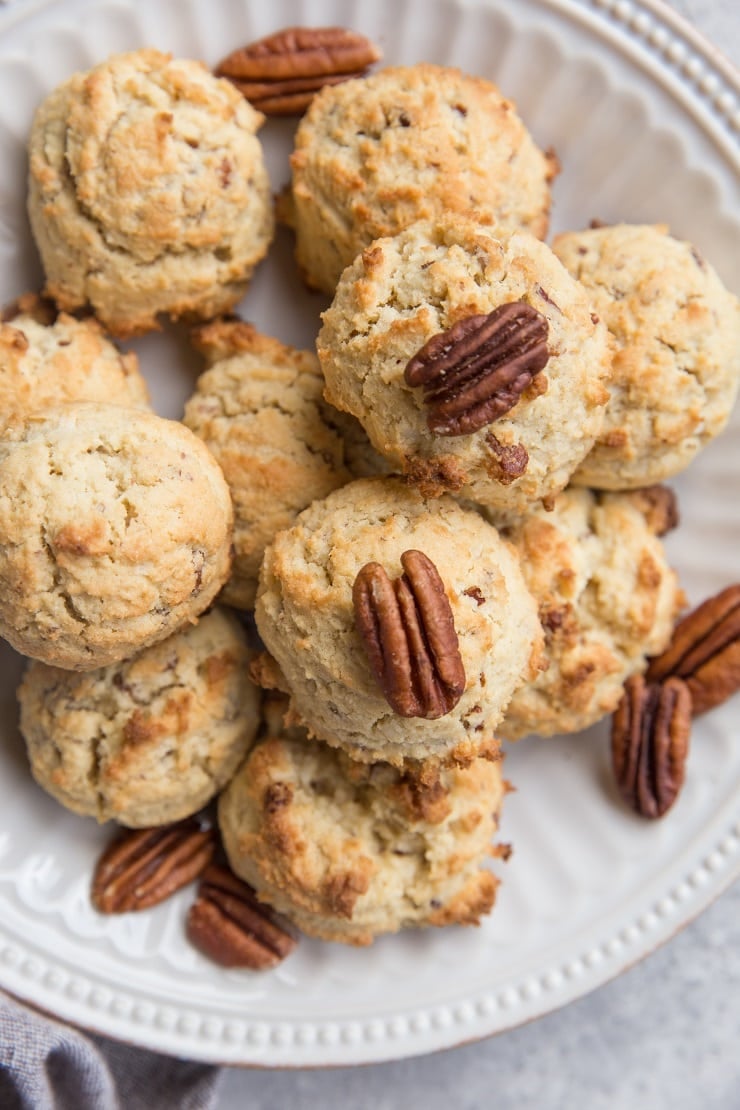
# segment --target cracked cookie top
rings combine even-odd
[[[121,353],[105,336],[99,324],[92,318],[79,320],[64,313],[45,315],[46,307],[37,297],[22,297],[17,313],[0,324],[0,424],[5,424],[12,415],[77,401],[94,401],[148,408],[148,391],[134,352]]]
[[[259,692],[246,676],[250,654],[241,625],[227,610],[215,608],[196,622],[126,661],[81,674],[33,661],[27,668],[18,691],[21,727],[35,780],[68,810],[103,821],[111,819],[130,827],[158,826],[182,819],[200,810],[229,780],[254,739],[259,719]]]
[[[685,469],[699,451],[724,429],[736,398],[740,379],[740,302],[724,286],[714,270],[691,244],[671,237],[666,226],[620,224],[558,235],[552,248],[572,275],[582,283],[617,344],[609,382],[610,394],[601,434],[573,478],[580,484],[606,489],[636,488],[665,480]]]
[[[231,497],[219,467],[202,442],[182,425],[142,410],[84,402],[31,414],[23,421],[11,421],[0,437],[0,633],[21,653],[67,669],[89,670],[119,660],[173,633],[208,607],[229,575],[232,520]]]
[[[360,764],[324,744],[311,743],[296,729],[285,731],[277,719],[265,738],[259,740],[219,800],[219,825],[232,869],[253,886],[263,899],[293,920],[305,934],[356,945],[369,944],[375,936],[408,927],[474,924],[493,906],[498,881],[484,864],[496,851],[492,842],[505,789],[500,762],[479,758],[466,766],[401,772],[386,763]]]
[[[660,653],[669,641],[684,596],[658,536],[675,522],[675,506],[668,488],[608,493],[570,487],[556,498],[549,512],[539,507],[520,517],[489,514],[494,523],[518,551],[525,580],[536,601],[545,638],[546,669],[515,691],[500,727],[501,736],[512,741],[533,732],[543,736],[581,731],[616,709],[627,677],[644,670],[649,657]]]
[[[215,79],[200,62],[177,60],[150,48],[112,56],[89,71],[75,75],[49,95],[37,111],[30,137],[29,215],[46,274],[48,293],[67,311],[89,304],[113,335],[133,334],[155,328],[157,314],[211,316],[231,308],[242,295],[254,268],[266,252],[273,232],[272,202],[261,146],[255,134],[263,119],[227,80]]]
[[[204,441],[221,466],[230,488],[235,512],[233,569],[222,599],[239,608],[253,608],[263,550],[279,530],[290,526],[300,511],[351,479],[344,463],[344,443],[334,418],[340,416],[323,399],[323,378],[315,353],[297,350],[259,332],[249,324],[234,320],[217,320],[194,331],[193,340],[211,365],[198,379],[195,392],[185,406],[184,423]]]
[[[448,67],[421,64],[385,69],[370,76],[326,87],[316,96],[298,128],[292,159],[292,190],[284,214],[296,231],[296,259],[308,284],[331,295],[344,268],[374,239],[395,234],[418,219],[431,219],[445,212],[469,212],[509,230],[525,228],[543,239],[547,231],[551,181],[558,169],[554,155],[541,153],[513,106],[492,83]]]

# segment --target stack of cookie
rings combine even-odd
[[[31,661],[19,690],[21,725],[35,778],[72,811],[136,828],[167,824],[196,813],[224,787],[253,741],[259,722],[259,693],[246,674],[253,651],[241,622],[216,600],[231,575],[234,512],[229,488],[215,457],[185,425],[153,414],[135,355],[120,353],[102,329],[119,338],[155,328],[158,314],[211,316],[236,304],[272,238],[273,216],[261,145],[255,133],[262,119],[227,82],[217,80],[200,64],[144,50],[120,55],[62,84],[38,109],[30,139],[29,216],[45,270],[47,299],[22,295],[0,325],[0,393],[3,427],[0,443],[0,633]]]
[[[20,690],[21,722],[36,780],[73,811],[135,827],[165,824],[194,813],[218,793],[222,841],[232,870],[309,935],[359,944],[406,926],[476,923],[493,905],[497,882],[488,867],[505,789],[499,740],[580,730],[616,709],[625,682],[666,646],[684,598],[659,538],[678,521],[673,495],[658,483],[681,470],[726,424],[740,381],[740,309],[705,260],[659,227],[596,228],[545,242],[556,157],[541,151],[496,86],[437,65],[398,67],[322,89],[297,128],[291,187],[279,198],[278,213],[296,232],[296,262],[307,284],[332,296],[313,351],[298,351],[227,314],[241,297],[272,235],[272,214],[257,131],[261,118],[227,82],[153,51],[136,51],[72,78],[40,107],[32,134],[30,212],[55,310],[27,300],[3,330],[7,424],[0,438],[0,633],[32,659]],[[104,339],[151,329],[159,313],[200,320],[190,336],[207,363],[179,424],[152,414],[134,363]],[[244,624],[229,609],[253,613],[261,645],[250,646]],[[93,310],[99,322],[68,315]]]

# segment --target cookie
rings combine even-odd
[[[243,321],[223,320],[204,325],[193,334],[194,342],[208,360],[211,368],[201,375],[185,408],[184,423],[204,441],[222,468],[232,496],[235,514],[233,569],[222,599],[239,608],[253,608],[259,571],[264,549],[278,530],[291,526],[300,510],[351,479],[344,465],[343,438],[332,424],[332,411],[323,399],[323,377],[314,352],[300,351],[262,334]]]
[[[292,158],[292,192],[283,209],[296,234],[296,258],[307,284],[331,295],[344,268],[376,238],[393,235],[418,219],[433,219],[445,212],[470,212],[508,229],[525,228],[542,238],[547,232],[551,181],[557,171],[556,159],[539,150],[514,108],[492,83],[436,64],[385,69],[370,76],[323,89],[299,124]]]
[[[29,663],[18,691],[21,731],[25,739],[33,776],[40,785],[67,809],[103,822],[111,819],[132,828],[163,825],[190,816],[203,807],[230,779],[254,739],[259,721],[259,692],[246,676],[250,654],[240,622],[225,609],[214,608],[199,620],[126,661],[82,674],[34,662]]]
[[[522,511],[532,502],[559,492],[588,453],[601,429],[608,392],[604,383],[611,365],[611,346],[607,330],[593,315],[588,297],[546,245],[524,231],[503,239],[466,218],[446,216],[433,223],[417,223],[395,237],[375,241],[342,275],[331,307],[326,311],[316,346],[326,379],[328,401],[359,418],[375,448],[428,495],[447,489],[478,503]],[[406,365],[433,337],[474,316],[486,315],[507,305],[533,314],[547,333],[547,361],[508,411],[466,434],[443,434],[429,429],[429,405],[422,387],[406,382]]]
[[[499,729],[502,737],[514,740],[533,732],[542,736],[583,730],[614,710],[621,699],[626,678],[645,669],[647,658],[662,651],[670,639],[683,595],[658,535],[676,522],[673,495],[666,487],[613,494],[570,487],[556,498],[551,510],[536,509],[523,517],[506,521],[495,515],[491,518],[519,552],[525,581],[537,601],[545,638],[546,669],[515,691]]]
[[[428,500],[396,478],[357,479],[306,509],[291,528],[279,533],[265,552],[255,612],[258,629],[266,647],[277,662],[291,696],[291,714],[315,737],[345,750],[352,757],[365,762],[384,760],[400,767],[408,760],[469,760],[494,743],[494,733],[515,688],[538,667],[541,631],[534,602],[525,585],[516,555],[481,516],[446,497]],[[353,595],[359,572],[369,563],[378,563],[392,581],[403,575],[402,554],[410,550],[420,551],[432,562],[441,580],[442,610],[448,604],[464,675],[459,700],[439,716],[403,715],[386,696],[369,659],[365,637],[357,628]],[[412,644],[410,655],[417,661],[418,653]]]
[[[151,48],[114,55],[89,71],[76,74],[46,97],[36,113],[30,134],[29,217],[46,276],[46,291],[66,311],[89,305],[112,334],[122,336],[144,332],[157,326],[157,315],[209,317],[229,310],[243,295],[256,265],[265,255],[273,233],[272,200],[261,146],[256,133],[263,119],[227,80],[214,78],[200,62],[176,60]]]
[[[229,491],[219,467],[201,441],[182,425],[145,411],[87,402],[32,413],[24,422],[11,422],[0,436],[0,633],[21,653],[59,667],[86,670],[110,664],[168,636],[208,608],[229,574],[232,513]]]
[[[15,312],[0,323],[0,422],[5,424],[12,415],[77,401],[93,401],[147,408],[149,400],[146,383],[138,368],[138,360],[134,352],[121,353],[105,336],[99,324],[92,318],[78,320],[64,313],[49,313],[38,297],[28,296],[21,299]]]
[[[293,920],[303,932],[323,939],[357,945],[369,944],[377,935],[416,926],[473,925],[493,907],[498,880],[484,865],[494,850],[492,842],[505,789],[499,762],[477,759],[465,767],[452,767],[426,773],[402,773],[386,763],[358,764],[329,746],[278,731],[259,741],[219,799],[219,825],[231,868],[257,890],[259,897]]]
[[[685,469],[700,450],[724,429],[736,398],[740,379],[740,301],[725,288],[716,273],[691,244],[671,237],[666,226],[618,225],[559,235],[552,247],[571,273],[584,285],[617,344],[609,385],[611,394],[600,436],[573,478],[578,483],[604,489],[636,488],[665,480]]]

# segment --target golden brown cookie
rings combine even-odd
[[[114,662],[168,636],[208,608],[229,574],[232,514],[229,491],[219,467],[202,442],[181,424],[141,410],[83,402],[31,414],[22,422],[11,422],[0,436],[0,632],[19,652],[63,668],[89,670]]]
[[[551,181],[558,169],[554,155],[540,152],[512,105],[492,83],[444,66],[421,64],[415,66],[388,68],[368,77],[322,89],[301,121],[292,158],[292,193],[284,209],[296,233],[296,259],[307,283],[331,295],[344,268],[376,238],[393,235],[418,219],[433,219],[446,212],[468,212],[510,230],[525,228],[542,238],[547,232]]]
[[[686,468],[698,452],[724,429],[736,398],[740,379],[740,301],[725,288],[715,271],[690,243],[671,238],[666,227],[622,224],[563,234],[556,238],[552,247],[571,273],[583,284],[617,344],[609,385],[611,395],[600,436],[573,478],[577,483],[606,489],[637,488],[667,479]]]
[[[94,401],[148,408],[148,391],[134,352],[122,353],[106,338],[100,325],[92,318],[78,320],[64,313],[47,313],[39,298],[28,296],[21,299],[16,310],[0,324],[0,423],[4,424],[14,414],[20,414],[60,404],[78,401]]]
[[[278,531],[291,525],[298,513],[316,499],[322,498],[351,478],[344,464],[343,439],[334,425],[334,412],[323,399],[323,377],[314,352],[296,350],[264,335],[243,321],[221,319],[198,328],[193,337],[196,346],[206,355],[210,368],[198,378],[195,391],[185,406],[184,423],[204,441],[221,466],[230,489],[235,511],[233,572],[223,591],[223,600],[239,608],[253,608],[263,551]]]
[[[499,762],[477,758],[467,766],[401,773],[387,763],[359,764],[329,746],[277,729],[258,742],[219,800],[219,825],[232,869],[255,888],[262,899],[289,917],[308,935],[355,945],[369,944],[377,935],[410,927],[476,923],[493,907],[498,881],[484,863],[495,851],[492,842],[505,789]]]
[[[546,669],[515,691],[499,730],[506,739],[518,739],[531,732],[544,736],[580,731],[614,710],[621,698],[626,678],[645,669],[647,658],[660,652],[669,641],[683,595],[658,536],[676,521],[672,496],[665,486],[647,491],[601,493],[571,486],[556,498],[550,511],[539,508],[520,518],[503,519],[494,513],[492,519],[518,550],[525,581],[536,600],[544,632]]]
[[[89,71],[76,74],[50,94],[36,112],[30,138],[29,216],[45,270],[47,291],[65,311],[89,305],[113,335],[130,335],[157,327],[156,315],[209,317],[228,310],[243,296],[256,264],[265,256],[274,229],[269,182],[256,133],[263,119],[228,81],[214,78],[200,62],[177,60],[152,48],[114,55]]]
[[[229,780],[254,739],[259,721],[259,692],[246,676],[250,654],[240,622],[225,610],[215,608],[196,622],[126,661],[83,674],[31,662],[18,691],[21,713],[21,730],[26,741],[31,768],[36,781],[59,802],[79,815],[95,817],[99,822],[113,820],[130,827],[158,826],[179,820],[199,811]]]

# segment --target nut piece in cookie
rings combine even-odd
[[[445,496],[428,500],[396,478],[357,479],[302,512],[292,527],[279,533],[265,552],[255,613],[259,633],[282,673],[279,684],[290,691],[291,716],[305,725],[312,736],[344,749],[353,758],[369,762],[382,759],[401,767],[407,760],[465,761],[491,746],[508,701],[519,684],[534,675],[539,664],[542,635],[535,604],[526,587],[516,554],[480,515]],[[355,615],[355,582],[366,564],[379,564],[390,580],[403,578],[410,549],[432,563],[443,594],[438,595],[427,573],[421,573],[420,623],[404,605],[403,642],[408,658],[404,667],[395,642],[386,644],[390,672],[380,684]],[[420,696],[426,715],[429,691],[444,674],[451,696],[443,716],[402,716],[398,711]],[[426,646],[432,628],[439,643],[429,658]],[[399,695],[389,703],[385,688]],[[453,665],[454,639],[460,659]]]
[[[196,813],[228,782],[255,737],[259,718],[259,692],[246,675],[250,654],[240,622],[226,610],[215,608],[196,623],[124,662],[82,674],[31,662],[19,687],[20,722],[35,780],[54,798],[74,813],[135,828],[166,825]]]
[[[394,235],[418,219],[434,219],[445,213],[472,213],[507,230],[526,229],[541,238],[547,233],[551,181],[558,169],[555,157],[539,150],[515,110],[492,83],[439,65],[421,64],[384,69],[366,78],[321,90],[298,127],[292,159],[292,190],[285,215],[296,231],[296,259],[307,283],[331,295],[344,268],[376,238]]]
[[[313,743],[294,730],[289,734],[278,729],[259,741],[219,800],[219,825],[232,869],[254,887],[261,899],[285,915],[308,935],[355,945],[368,944],[379,934],[422,925],[474,924],[493,907],[498,881],[484,863],[494,851],[492,844],[505,787],[499,762],[479,758],[464,767],[400,772],[386,763],[358,764],[326,745]]]
[[[83,401],[104,402],[142,408],[149,408],[147,386],[138,368],[138,359],[133,352],[123,353],[106,338],[100,325],[92,318],[79,320],[64,313],[46,313],[47,308],[39,298],[29,295],[20,299],[15,310],[0,323],[0,424],[4,424],[13,416],[61,404]]]
[[[604,489],[636,488],[665,480],[686,468],[699,451],[725,428],[740,385],[740,301],[725,288],[717,274],[691,244],[670,237],[666,226],[620,224],[558,235],[552,248],[570,272],[584,285],[596,311],[616,340],[616,351],[609,383],[611,394],[600,436],[573,478],[581,484]]]
[[[243,296],[256,264],[264,257],[274,230],[270,188],[257,131],[263,119],[228,81],[216,78],[199,61],[177,60],[150,48],[112,56],[89,71],[76,74],[50,94],[37,110],[30,137],[29,217],[46,275],[46,290],[65,311],[89,305],[111,333],[124,336],[156,328],[158,315],[209,317],[228,310]]]
[[[490,514],[492,520],[519,551],[524,579],[537,602],[544,634],[547,668],[515,692],[500,728],[501,735],[514,741],[531,732],[542,736],[580,731],[614,710],[621,699],[625,679],[644,670],[649,657],[667,644],[684,597],[656,532],[663,532],[672,507],[671,491],[654,489],[648,497],[643,492],[599,493],[572,486],[555,498],[549,512],[541,507],[521,517]]]
[[[194,330],[193,341],[210,362],[185,406],[184,423],[203,440],[222,468],[231,493],[235,512],[233,569],[222,599],[239,608],[253,608],[260,565],[265,548],[278,531],[291,525],[301,510],[351,479],[344,465],[344,441],[334,422],[335,412],[323,399],[323,378],[315,353],[291,348],[238,320],[217,320]]]
[[[478,503],[522,512],[532,503],[560,492],[590,450],[603,424],[612,349],[609,333],[593,314],[588,296],[546,245],[525,231],[506,236],[463,217],[447,215],[433,221],[416,223],[393,238],[376,240],[344,271],[316,342],[330,403],[359,419],[376,450],[426,494],[449,490]]]
[[[194,619],[210,605],[229,574],[233,512],[229,492],[220,469],[202,442],[181,424],[141,410],[83,402],[30,414],[24,421],[13,421],[0,436],[0,634],[23,654],[63,668],[89,670],[120,660],[167,636]]]

